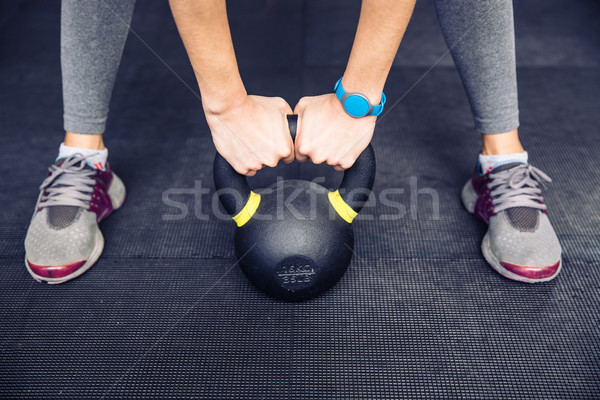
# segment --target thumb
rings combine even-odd
[[[302,100],[301,98],[295,106],[293,113],[296,114],[300,114],[300,113],[302,109]]]
[[[286,102],[285,107],[286,105],[285,109],[285,113],[288,114],[293,114],[294,112],[289,104],[289,103]]]
[[[295,155],[296,160],[300,162],[304,162],[308,159],[307,155],[302,154],[298,151],[300,143],[302,140],[302,119],[299,114],[299,116],[297,121],[296,132],[296,137],[294,145]],[[298,106],[296,106],[297,110]]]

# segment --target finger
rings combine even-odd
[[[281,160],[286,163],[288,164],[292,162],[295,158],[295,151],[294,144],[295,143],[291,142],[291,138],[289,138],[290,140],[289,147],[285,152],[281,152],[279,155]]]
[[[357,156],[352,156],[352,158],[346,159],[342,161],[339,163],[339,167],[343,170],[346,170],[352,167],[354,164],[356,160]]]
[[[284,119],[284,125],[283,130],[285,134],[285,147],[280,149],[278,154],[281,160],[287,164],[293,162],[295,157],[295,150],[294,143],[291,137],[289,126],[287,119]]]
[[[260,170],[266,166],[254,155],[255,160],[251,157],[244,158],[241,163],[242,167],[238,169],[236,169],[240,174],[248,176],[253,176]]]
[[[274,158],[269,158],[269,159],[263,162],[264,163],[264,167],[269,167],[273,168],[276,167],[279,161],[279,158],[278,158],[272,157]],[[262,169],[261,167],[260,169]]]
[[[332,166],[333,167],[340,165],[341,167],[341,161],[340,163],[339,158],[329,157],[327,158],[326,158],[324,162],[328,165]]]
[[[244,168],[242,164],[236,160],[234,160],[230,161],[226,159],[229,164],[238,174],[245,175],[248,170],[245,168]]]
[[[302,138],[298,138],[298,136],[296,137],[295,148],[295,156],[297,161],[301,162],[305,162],[308,158],[308,149],[305,149],[305,146],[302,145]]]
[[[289,114],[292,114],[293,112],[290,105],[289,104],[286,100],[280,97],[274,97],[273,99],[275,102],[276,107],[281,111],[284,116],[284,117]]]
[[[243,164],[241,163],[236,163],[234,164],[230,164],[238,174],[243,175],[249,176],[251,175],[247,175],[252,171],[254,171],[255,174],[256,172],[256,170],[243,166]]]
[[[311,159],[312,163],[317,165],[325,162],[325,157],[324,157],[321,155],[310,154],[309,157]]]
[[[335,165],[334,168],[337,171],[343,171],[346,170],[339,165]]]
[[[293,113],[296,114],[300,114],[302,107],[304,98],[301,98],[295,106],[294,109]]]
[[[296,161],[301,162],[306,162],[308,159],[309,158],[305,155],[299,154],[301,153],[296,152],[295,155],[295,157]]]
[[[295,159],[295,151],[294,153],[293,148],[292,146],[292,151],[289,156],[282,158],[282,161],[287,164],[288,164],[292,163]]]
[[[295,160],[299,162],[303,162],[307,161],[308,157],[304,154],[299,151],[300,147],[299,147],[302,142],[302,124],[303,120],[302,115],[298,113],[300,110],[300,106],[302,99],[301,99],[296,106],[294,113],[298,115],[296,126],[296,133],[295,140],[293,144],[294,148],[294,154]]]
[[[286,115],[292,114],[294,113],[289,103],[285,102],[285,104],[284,111]]]
[[[294,114],[297,114],[296,125],[296,133],[295,140],[296,144],[298,142],[298,138],[301,137],[302,126],[303,116],[300,109],[299,110],[299,106],[300,102],[298,104],[294,110]]]

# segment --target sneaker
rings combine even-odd
[[[97,169],[86,163],[86,159],[80,154],[76,154],[60,159],[49,168],[49,174],[40,187],[40,193],[25,241],[26,258],[25,263],[28,271],[36,281],[54,284],[59,284],[77,277],[89,269],[99,259],[105,242],[97,224],[122,205],[125,199],[125,188],[123,183],[111,170],[107,161],[104,170]]]
[[[479,166],[474,172],[471,180],[466,183],[462,191],[462,202],[466,209],[487,223],[489,227],[481,245],[482,252],[488,263],[500,274],[510,279],[531,283],[549,281],[557,276],[562,267],[561,246],[554,230],[549,220],[539,185],[552,181],[546,174],[531,165],[517,162],[498,165],[488,173],[481,175]]]

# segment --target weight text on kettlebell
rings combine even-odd
[[[313,267],[307,263],[303,265],[285,265],[280,268],[277,272],[277,276],[281,279],[283,284],[309,283],[313,277],[316,273]]]

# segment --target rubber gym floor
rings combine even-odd
[[[373,142],[378,165],[373,201],[355,222],[356,254],[345,277],[329,293],[310,301],[293,304],[274,301],[255,289],[235,264],[232,221],[217,217],[213,211],[212,162],[215,152],[202,111],[195,80],[166,1],[139,0],[112,99],[109,125],[105,136],[113,169],[123,178],[129,193],[124,207],[100,225],[107,241],[100,261],[82,277],[55,287],[34,282],[25,270],[23,242],[40,185],[62,139],[62,103],[59,48],[60,1],[4,0],[0,2],[0,323],[0,396],[5,398],[64,399],[102,398],[311,399],[600,399],[600,189],[599,132],[600,120],[600,4],[593,0],[532,0],[515,2],[521,137],[533,163],[554,179],[544,192],[551,218],[563,246],[564,269],[551,283],[530,285],[510,281],[495,273],[482,258],[479,246],[486,227],[462,209],[458,193],[474,167],[479,145],[466,96],[440,33],[431,0],[420,0],[385,87],[390,106],[379,120]],[[360,1],[278,0],[228,0],[228,12],[241,72],[249,93],[283,97],[293,106],[301,96],[327,93],[344,70],[360,8]],[[260,173],[250,185],[263,188],[280,177],[305,179],[322,178],[329,189],[339,184],[340,174],[321,166],[292,164]],[[400,208],[379,201],[386,190]],[[196,197],[199,188],[207,188],[209,193]]]

